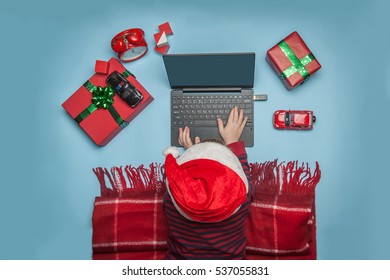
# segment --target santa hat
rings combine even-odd
[[[248,190],[248,181],[240,162],[234,153],[227,147],[218,143],[210,142],[204,142],[192,146],[188,149],[180,156],[178,148],[174,147],[167,148],[164,152],[166,158],[164,167],[165,167],[167,182],[167,189],[178,212],[187,219],[199,222],[216,222],[224,220],[236,212],[245,201]]]

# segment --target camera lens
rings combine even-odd
[[[115,71],[111,74],[110,74],[106,81],[114,90],[130,107],[134,107],[143,99],[143,95],[126,79],[116,71]]]
[[[120,96],[132,107],[134,107],[142,100],[143,96],[141,93],[129,84],[126,84],[121,90]]]

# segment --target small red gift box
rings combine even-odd
[[[267,51],[266,60],[281,79],[288,90],[292,90],[293,88],[307,80],[314,73],[321,68],[321,66],[305,43],[297,32],[293,32],[283,40],[269,50]]]
[[[104,146],[109,142],[141,112],[151,103],[154,99],[148,92],[124,66],[115,58],[111,58],[107,63],[107,73],[102,72],[96,73],[82,86],[61,105],[69,114],[90,137],[97,145]],[[106,78],[115,70],[121,74],[143,95],[143,99],[136,107],[132,108],[117,94],[107,85]],[[99,61],[101,67],[102,62]]]

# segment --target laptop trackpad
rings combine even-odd
[[[221,139],[217,126],[213,127],[206,127],[200,128],[194,127],[190,127],[190,135],[193,142],[196,136],[200,137],[201,141],[203,141],[207,139]],[[179,127],[173,127],[171,133],[171,145],[174,146],[180,146],[178,142],[179,131]]]
[[[202,142],[203,141],[209,139],[221,139],[217,126],[213,127],[204,127],[200,128],[194,127],[190,127],[190,135],[193,142],[194,143],[195,136],[199,136]],[[253,133],[249,133],[253,131],[253,127],[245,127],[242,135],[240,140],[244,141],[246,147],[252,147],[254,144]],[[178,142],[179,131],[179,127],[173,127],[171,133],[171,145],[174,146],[180,146]]]
[[[221,138],[217,126],[213,127],[206,127],[198,128],[196,127],[190,128],[191,138],[193,139],[197,136],[199,136],[201,140],[202,141],[210,139],[216,139],[220,140]]]
[[[198,128],[196,127],[190,128],[191,135],[191,139],[194,141],[195,136],[199,136],[201,140],[202,141],[210,139],[217,139],[221,140],[221,137],[217,126],[213,127],[206,127]],[[242,134],[240,139],[244,142],[246,147],[253,147],[254,143],[253,132],[253,127],[245,127]]]

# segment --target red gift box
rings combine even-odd
[[[61,105],[69,114],[90,137],[98,146],[103,146],[110,142],[114,137],[142,111],[151,103],[154,99],[142,85],[137,80],[116,58],[111,58],[108,62],[108,70],[107,74],[101,73],[96,73],[82,86]],[[121,74],[143,95],[143,99],[136,107],[132,108],[106,84],[106,80],[107,76],[116,70]],[[104,100],[100,100],[101,96],[104,96]]]
[[[314,73],[321,68],[321,66],[305,43],[297,32],[293,32],[283,40],[269,50],[267,51],[266,60],[278,75],[288,90],[291,90],[308,79]]]
[[[107,74],[108,72],[109,67],[109,63],[105,61],[97,60],[96,61],[95,68],[95,72],[98,73],[103,74]]]

